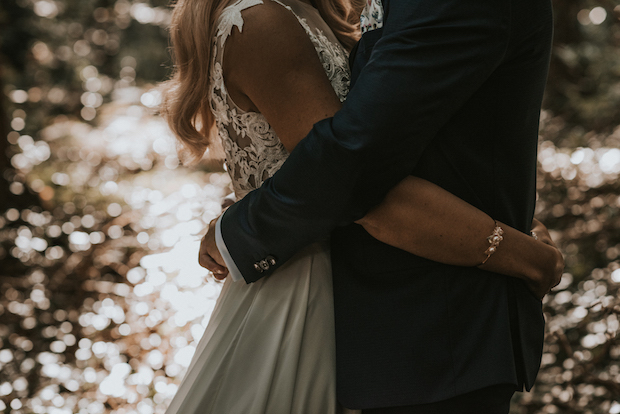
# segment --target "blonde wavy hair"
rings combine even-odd
[[[225,8],[237,0],[179,0],[174,3],[170,31],[171,46],[173,57],[174,67],[171,79],[162,84],[162,98],[161,112],[180,144],[179,152],[184,162],[194,162],[201,159],[216,135],[215,120],[208,100],[210,88],[210,72],[213,56],[213,46],[218,19]],[[344,47],[350,50],[359,38],[359,16],[366,0],[312,0],[313,4]]]

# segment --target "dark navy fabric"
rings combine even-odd
[[[510,410],[510,401],[515,391],[514,386],[512,385],[501,384],[488,387],[441,401],[433,403],[402,407],[404,406],[363,410],[361,414],[472,414],[508,414]]]
[[[342,404],[350,408],[402,406],[440,401],[497,383],[531,388],[540,364],[544,324],[540,303],[520,281],[474,268],[453,267],[426,260],[378,242],[353,222],[382,200],[388,190],[410,173],[435,183],[501,221],[528,233],[535,205],[535,179],[539,112],[546,80],[552,32],[550,0],[387,0],[388,13],[382,29],[365,33],[352,60],[354,84],[342,109],[333,118],[318,122],[277,173],[260,188],[229,208],[222,218],[222,235],[231,255],[248,284],[267,276],[307,244],[331,236],[336,321],[338,394]],[[272,255],[278,263],[261,274],[254,269],[254,263]]]

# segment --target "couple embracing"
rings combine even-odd
[[[292,0],[180,0],[175,4],[171,32],[176,68],[164,95],[163,113],[186,151],[198,160],[210,145],[222,145],[237,201],[212,223],[201,245],[200,263],[226,282],[208,326],[168,414],[213,414],[448,413],[507,414],[513,392],[531,389],[539,367],[544,327],[540,300],[559,280],[564,262],[545,228],[534,219],[538,120],[551,48],[552,14],[549,0]]]

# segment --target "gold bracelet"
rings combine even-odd
[[[485,264],[491,256],[493,254],[496,252],[499,245],[503,238],[504,231],[498,224],[496,220],[494,220],[495,227],[491,235],[487,237],[487,241],[488,241],[490,245],[484,253],[488,255],[486,258],[479,266]]]

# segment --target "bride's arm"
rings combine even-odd
[[[560,280],[564,264],[562,256],[551,240],[545,227],[535,219],[533,225],[539,240],[521,232],[503,223],[497,223],[504,231],[503,239],[495,252],[482,264],[487,258],[486,250],[489,246],[487,238],[495,228],[495,221],[485,213],[439,187],[425,180],[415,177],[408,177],[391,190],[381,204],[369,212],[365,217],[358,221],[372,236],[385,243],[425,258],[447,264],[463,266],[478,266],[483,269],[525,280],[529,288],[541,299]]]
[[[316,122],[333,115],[342,107],[318,59],[314,47],[297,21],[288,11],[272,2],[267,2],[262,6],[244,11],[245,23],[242,34],[235,30],[228,40],[224,63],[224,74],[228,91],[235,102],[245,110],[262,112],[276,132],[288,151],[292,150]],[[448,264],[467,266],[479,265],[486,257],[487,239],[494,227],[494,222],[488,215],[439,187],[419,178],[408,177],[392,190],[381,204],[362,219],[361,223],[371,235],[386,243],[426,258]],[[482,267],[491,271],[524,279],[535,293],[542,297],[557,280],[563,264],[560,253],[553,247],[543,243],[508,226],[501,224],[506,236],[497,250]]]

